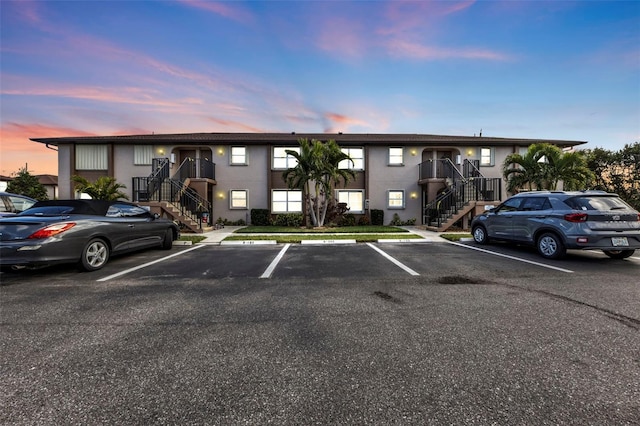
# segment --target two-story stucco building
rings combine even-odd
[[[304,205],[300,190],[289,190],[282,176],[285,169],[295,166],[295,159],[284,151],[299,149],[299,139],[334,140],[354,160],[343,165],[356,171],[356,178],[343,187],[336,188],[335,198],[347,204],[353,215],[365,215],[372,209],[382,210],[387,224],[396,213],[403,222],[415,219],[417,224],[432,225],[442,230],[461,218],[467,219],[479,208],[503,199],[506,195],[502,181],[502,165],[508,154],[525,152],[532,143],[545,142],[567,149],[587,142],[581,141],[411,134],[343,134],[313,133],[205,133],[78,137],[36,138],[31,140],[58,149],[58,181],[60,198],[76,198],[70,176],[80,175],[90,180],[106,175],[125,185],[130,199],[160,210],[163,214],[186,223],[191,218],[195,219],[190,227],[197,231],[201,228],[201,214],[205,212],[205,227],[217,218],[250,222],[250,209],[269,209],[272,214],[302,212]]]

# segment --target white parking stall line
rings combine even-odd
[[[420,274],[402,263],[385,252],[372,244],[373,243],[366,243],[367,245],[375,250],[383,256],[402,269],[411,275],[415,276],[419,276]]]
[[[573,273],[574,271],[562,268],[557,267],[550,265],[529,260],[512,256],[491,251],[472,246],[454,242],[448,242],[451,244],[465,248],[474,250],[493,255],[510,259],[542,267],[559,271],[567,273]]]
[[[198,244],[190,248],[156,260],[134,267],[106,277],[96,280],[100,282],[107,281],[111,279],[116,278],[129,273],[152,265],[166,260],[186,253],[206,246],[203,244]]]
[[[292,244],[286,244],[280,251],[268,267],[260,277],[261,279],[266,278],[270,278],[273,272],[280,261],[288,249],[291,245]]]

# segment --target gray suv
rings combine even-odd
[[[478,244],[488,244],[492,239],[534,245],[541,256],[552,259],[564,257],[567,249],[599,249],[611,258],[622,259],[629,257],[640,247],[640,214],[615,194],[599,191],[566,192],[562,191],[534,191],[520,193],[508,199],[497,207],[489,210],[473,218],[471,225],[473,238]]]

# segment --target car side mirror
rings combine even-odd
[[[153,214],[153,219],[156,220],[160,218],[160,214],[156,213]]]

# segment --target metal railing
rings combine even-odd
[[[169,179],[169,172],[170,164],[168,159],[154,159],[152,166],[154,170],[149,177],[134,177],[132,184],[133,201],[152,202],[167,202],[179,211],[180,215],[197,223],[200,228],[211,224],[212,203],[201,196],[186,184],[188,178],[215,178],[215,164],[206,159],[197,160],[191,159],[185,159],[173,176]]]
[[[423,223],[427,225],[440,227],[445,222],[457,213],[461,209],[472,201],[500,201],[502,189],[501,190],[502,180],[499,178],[477,178],[472,177],[468,178],[455,180],[453,184],[425,206],[423,218]]]
[[[459,169],[459,168],[451,159],[447,158],[435,160],[428,160],[419,164],[419,180],[439,178],[440,179],[448,179],[455,180],[465,178]]]

